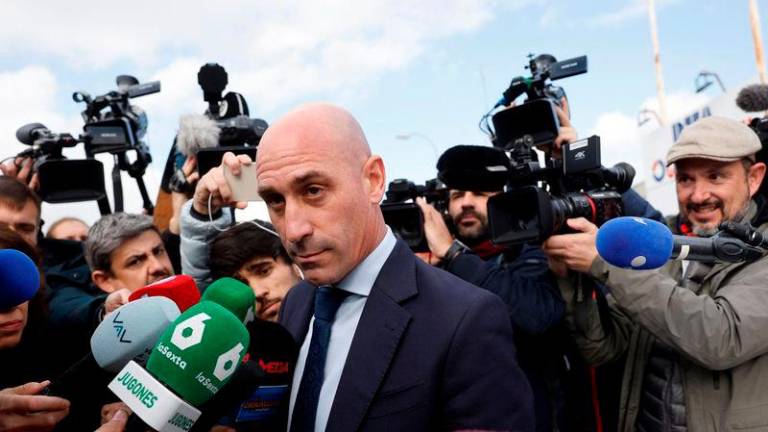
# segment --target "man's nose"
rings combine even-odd
[[[300,243],[303,239],[311,235],[313,231],[312,226],[308,218],[307,211],[299,206],[286,203],[284,218],[285,234],[287,242],[294,244]]]
[[[702,203],[709,199],[710,195],[708,187],[702,182],[695,182],[692,188],[690,199],[693,203]]]
[[[169,274],[169,271],[161,260],[156,255],[151,255],[148,261],[148,267],[149,265],[148,272],[152,275],[156,275]]]

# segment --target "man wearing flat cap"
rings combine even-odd
[[[626,355],[619,416],[619,431],[697,431],[768,430],[768,256],[752,262],[716,263],[672,261],[658,270],[635,270],[613,267],[598,257],[594,241],[596,228],[581,219],[570,224],[584,233],[551,237],[544,246],[551,260],[579,272],[588,274],[608,286],[607,302],[611,305],[611,319],[607,322],[596,317],[594,304],[564,292],[568,316],[588,316],[587,325],[574,325],[580,321],[568,318],[581,349],[589,361],[598,364]],[[764,235],[768,234],[768,209],[762,196],[757,193],[766,171],[766,164],[755,160],[755,153],[761,149],[760,139],[745,124],[725,118],[707,117],[687,127],[667,155],[668,164],[675,164],[679,214],[667,220],[677,234],[709,236],[717,232],[722,221],[750,223]]]

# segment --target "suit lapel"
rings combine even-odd
[[[382,268],[367,300],[355,333],[331,410],[327,427],[327,431],[353,431],[359,427],[390,366],[391,362],[411,319],[411,314],[401,307],[399,303],[417,294],[415,275],[415,258],[408,248],[399,241]]]
[[[308,332],[309,324],[313,315],[315,289],[310,283],[303,281],[291,288],[283,304],[280,314],[280,322],[292,335],[296,341],[298,346],[301,346]]]

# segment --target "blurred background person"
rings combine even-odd
[[[65,217],[54,222],[48,230],[45,238],[61,240],[70,240],[84,242],[87,238],[89,227],[84,221],[74,217]]]

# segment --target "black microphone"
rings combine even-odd
[[[207,431],[217,424],[224,424],[235,427],[239,430],[284,431],[287,426],[287,416],[292,376],[299,349],[291,334],[279,324],[257,319],[246,324],[250,337],[248,360],[237,369],[232,379],[210,400],[200,407],[202,414],[193,426],[190,432]]]
[[[31,123],[22,126],[16,130],[16,135],[17,139],[22,143],[29,145],[33,145],[35,140],[39,138],[42,135],[48,134],[51,132],[47,127],[40,123]]]
[[[768,110],[768,85],[764,84],[754,84],[745,87],[740,91],[736,99],[736,103],[738,107],[747,112],[759,112]]]

